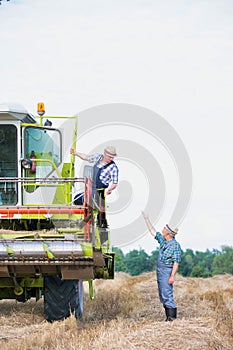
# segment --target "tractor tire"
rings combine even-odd
[[[56,320],[60,320],[64,319],[68,317],[73,313],[76,318],[81,318],[83,314],[83,284],[82,280],[63,280],[59,277],[55,276],[45,276],[44,279],[44,309],[45,317],[47,321],[52,322]]]

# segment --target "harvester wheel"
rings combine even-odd
[[[55,276],[45,276],[44,279],[44,307],[45,317],[47,321],[52,322],[56,320],[61,320],[70,316],[73,312],[76,318],[81,318],[83,313],[83,284],[82,280],[63,280],[59,277]]]

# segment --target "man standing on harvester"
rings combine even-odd
[[[144,218],[147,226],[152,236],[157,240],[160,245],[158,258],[156,271],[157,273],[157,280],[159,295],[160,300],[164,307],[166,315],[166,321],[173,321],[177,316],[177,310],[173,294],[173,285],[175,280],[175,276],[178,270],[178,266],[180,261],[181,255],[181,249],[180,244],[176,241],[175,236],[179,229],[172,229],[169,225],[165,225],[161,233],[157,231],[150,221],[149,217],[146,213],[142,212]]]
[[[72,148],[70,149],[70,153],[82,159],[94,164],[93,169],[93,194],[97,204],[99,211],[97,218],[97,225],[102,228],[107,228],[107,224],[105,206],[105,190],[107,195],[111,194],[113,190],[117,187],[118,181],[118,175],[119,171],[117,166],[114,161],[114,157],[116,156],[116,149],[111,146],[107,146],[104,150],[104,154],[99,154],[89,155],[78,152]]]

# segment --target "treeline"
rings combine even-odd
[[[205,252],[195,251],[188,249],[186,251],[182,251],[178,272],[183,276],[198,277],[211,277],[218,274],[228,273],[233,275],[233,248],[228,246],[223,246],[221,251],[215,249],[211,251],[207,249]],[[126,272],[134,276],[146,272],[155,271],[157,263],[159,249],[158,248],[149,255],[142,249],[138,250],[133,250],[128,253],[124,254],[120,248],[113,248],[115,255],[115,271],[121,271]]]

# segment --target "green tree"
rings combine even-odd
[[[230,247],[223,247],[222,252],[215,249],[212,252],[208,250],[205,252],[196,251],[195,253],[190,249],[181,252],[181,261],[179,265],[179,270],[178,272],[184,276],[199,277],[210,277],[214,274],[228,273],[233,274],[233,249]],[[132,275],[138,275],[144,272],[155,271],[159,252],[159,248],[151,252],[150,256],[143,249],[130,251],[125,256],[121,249],[114,247],[113,250],[115,253],[115,271],[122,271],[130,273]]]
[[[204,252],[196,251],[194,257],[194,268],[197,266],[201,268],[200,275],[198,276],[193,276],[193,270],[192,268],[191,276],[196,277],[208,277],[212,276],[212,269],[213,261],[215,256],[214,253],[213,253],[208,250],[205,251],[207,252]]]
[[[191,277],[204,277],[202,278],[210,277],[211,275],[210,271],[206,268],[204,268],[198,264],[194,266],[190,274]]]
[[[125,259],[122,250],[116,247],[114,247],[113,246],[112,251],[115,252],[115,271],[117,272],[121,271],[125,272],[126,270],[126,268],[124,260]]]
[[[179,273],[183,275],[184,276],[190,276],[192,270],[194,265],[194,253],[191,249],[187,249],[184,253],[184,251],[181,252],[181,261],[179,265]]]
[[[226,273],[233,274],[233,248],[228,246],[223,246],[222,251],[223,252],[219,254],[214,257],[213,264],[213,273],[214,275],[218,274],[222,274]]]
[[[138,275],[144,272],[147,272],[152,270],[152,265],[148,254],[142,249],[138,250],[140,251],[136,250],[131,251],[125,255],[125,259],[126,271],[132,275],[134,275],[132,276]]]
[[[154,271],[156,269],[158,257],[159,252],[159,248],[155,249],[157,250],[151,252],[151,254],[149,258],[150,262],[150,270],[148,271]]]

